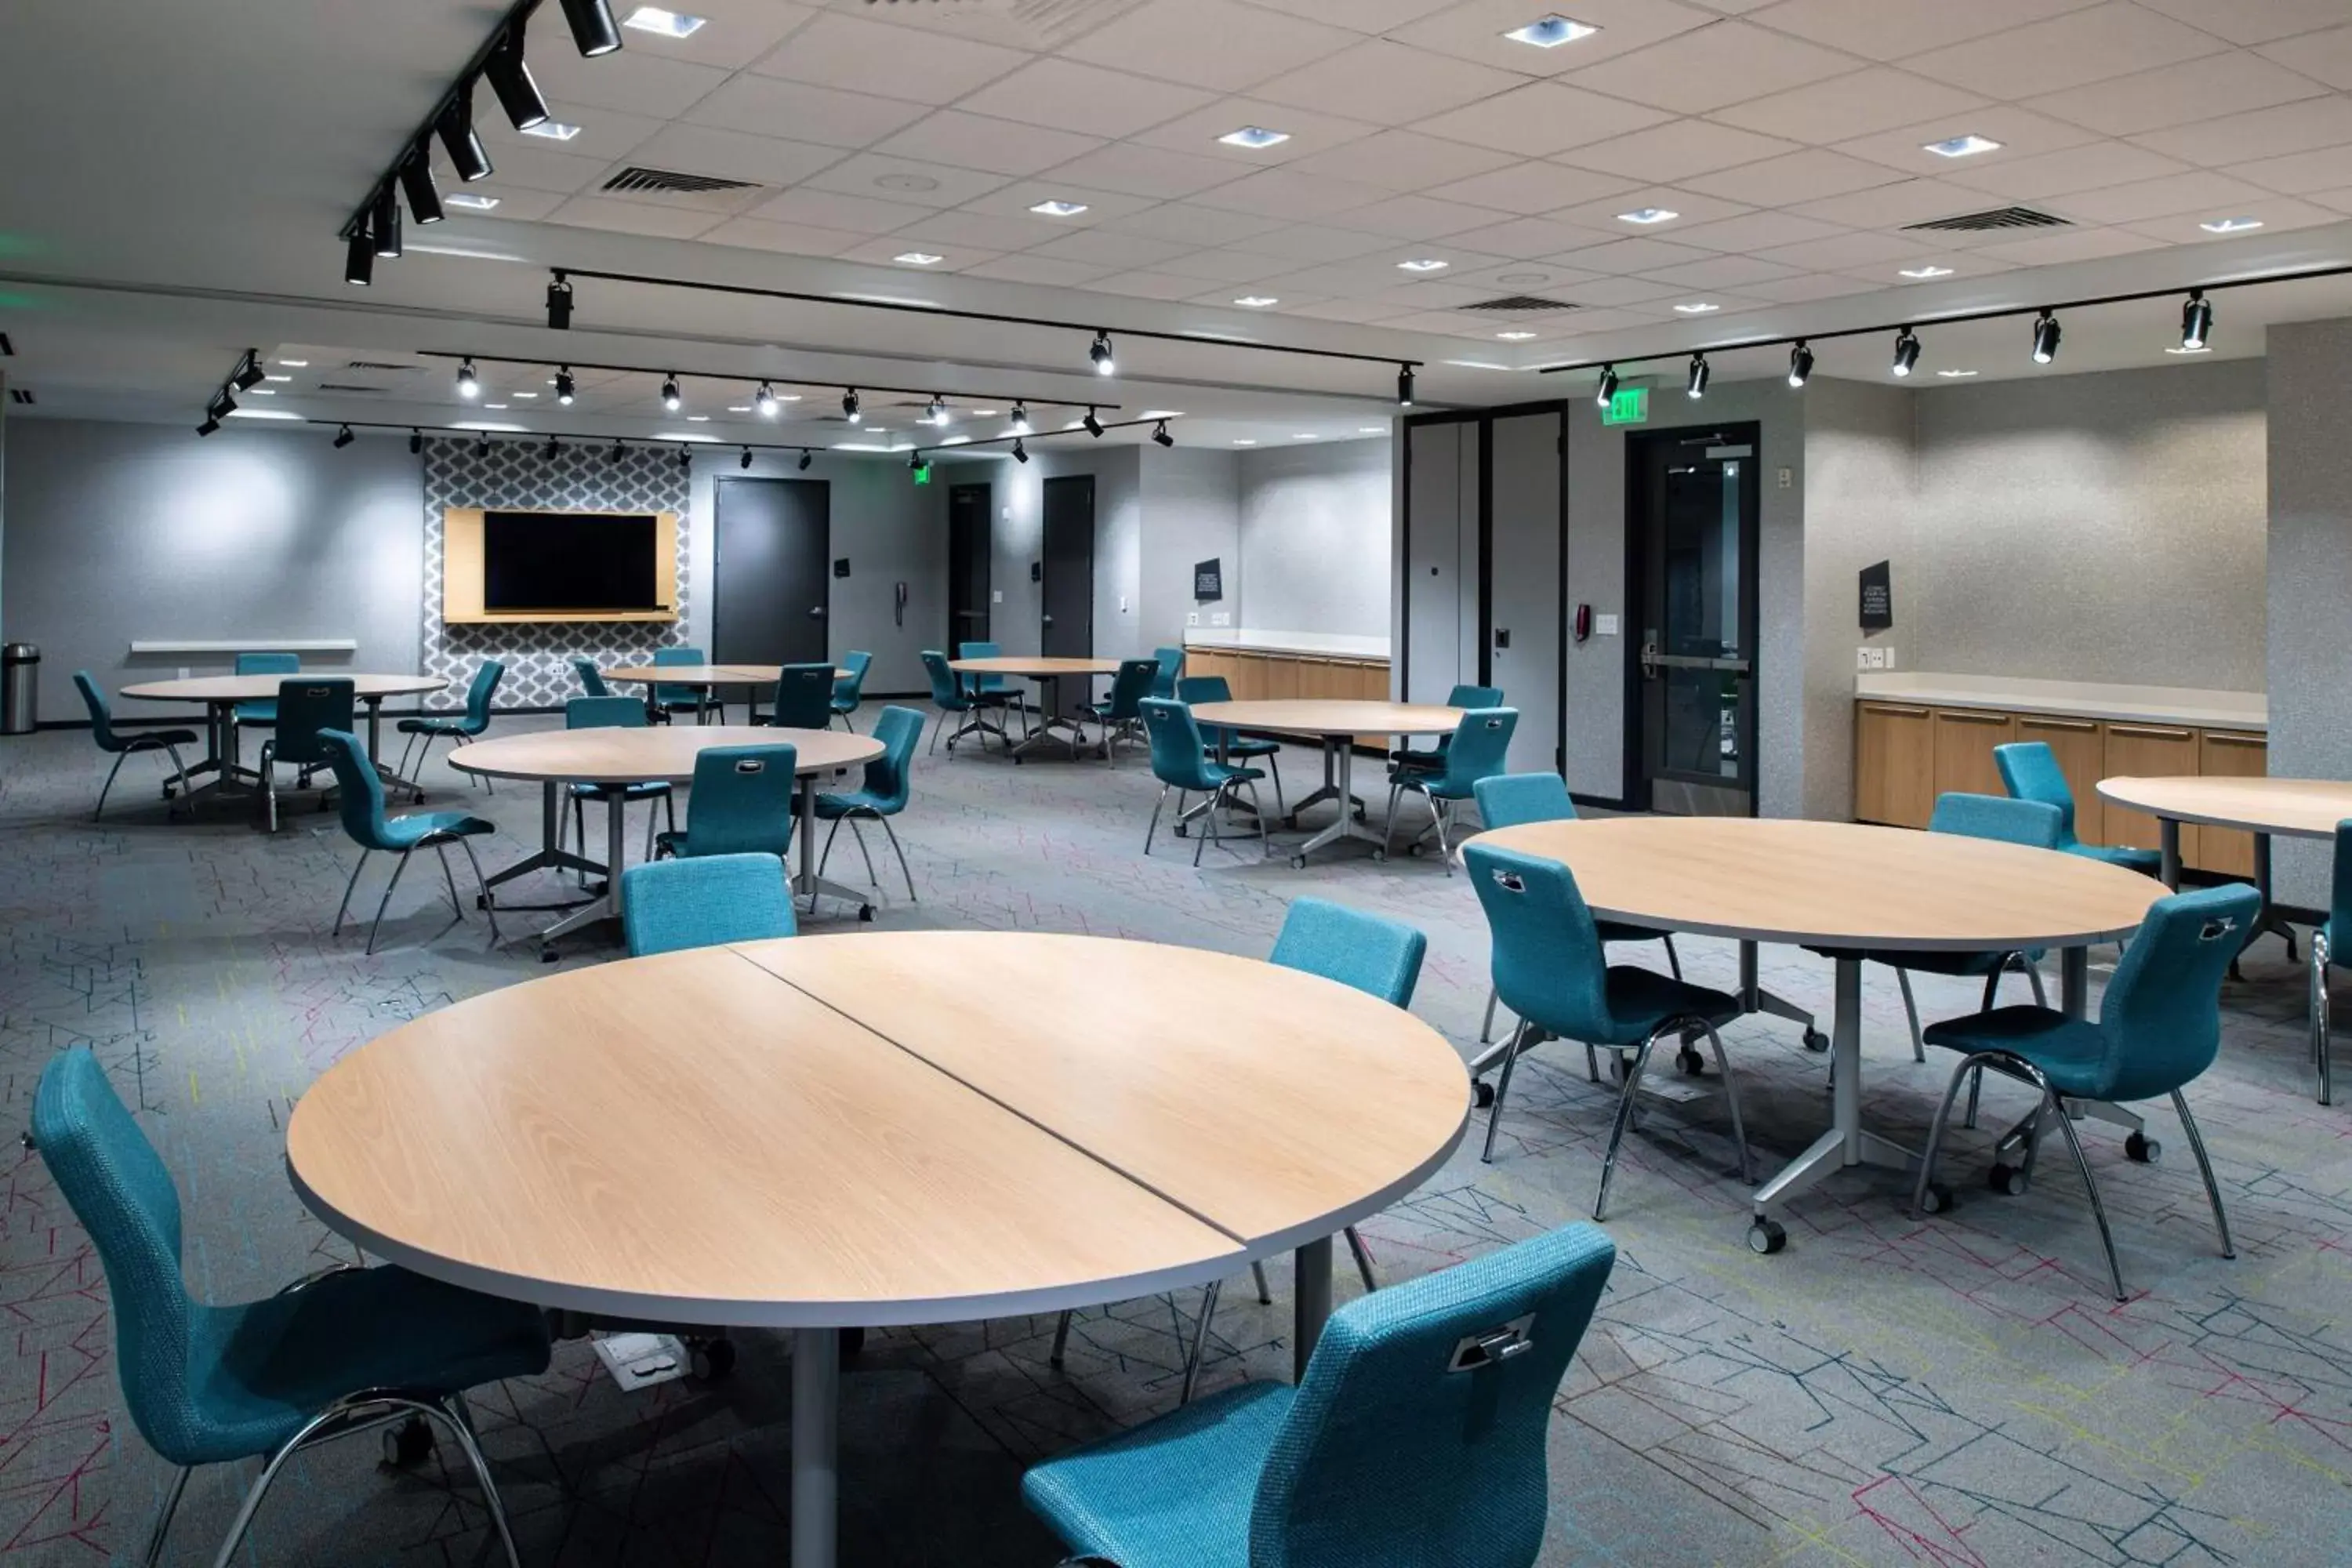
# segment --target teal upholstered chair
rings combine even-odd
[[[687,685],[662,683],[654,685],[648,703],[656,716],[666,722],[681,713],[692,713],[698,723],[707,721],[715,704],[715,692],[708,689]],[[653,666],[677,668],[706,665],[709,661],[704,648],[689,647],[667,647],[655,649]]]
[[[648,804],[645,856],[650,860],[656,852],[656,831],[652,803],[661,803],[671,832],[677,829],[674,792],[667,783],[650,782],[611,786],[583,783],[570,785],[573,829],[583,858],[586,855],[584,805],[590,801],[603,802],[610,811],[625,811],[627,805],[641,802]],[[645,728],[649,722],[646,706],[634,698],[614,696],[568,699],[564,709],[567,731],[608,727]],[[607,874],[616,874],[619,868],[612,868]]]
[[[1265,775],[1256,769],[1222,764],[1208,757],[1201,731],[1187,704],[1148,697],[1139,704],[1150,742],[1152,772],[1162,786],[1148,827],[1144,852],[1149,855],[1156,827],[1171,790],[1176,791],[1177,825],[1181,832],[1186,820],[1184,795],[1197,792],[1209,797],[1199,812],[1210,831],[1195,836],[1195,868],[1208,841],[1223,842],[1218,810],[1234,803],[1238,791],[1248,789],[1254,813],[1258,809],[1255,783]],[[1261,854],[1265,854],[1266,819],[1257,812]]]
[[[1927,1042],[1962,1056],[1932,1124],[1914,1194],[1914,1214],[1949,1207],[1950,1194],[1932,1182],[1937,1148],[1961,1081],[1983,1068],[2031,1084],[2040,1095],[2035,1110],[2016,1131],[2024,1146],[2023,1163],[2015,1172],[1998,1163],[1990,1173],[1996,1191],[2022,1192],[2041,1134],[2053,1122],[2062,1131],[2086,1184],[2117,1301],[2126,1299],[2115,1247],[2099,1190],[2063,1100],[2126,1102],[2168,1096],[2200,1166],[2225,1257],[2235,1256],[2211,1164],[2181,1089],[2213,1064],[2221,1040],[2220,988],[2261,908],[2259,892],[2243,883],[2158,899],[2132,939],[2105,992],[2095,1024],[2042,1006],[2010,1005],[1938,1023],[1926,1030]],[[2158,1148],[2137,1131],[2126,1144],[2126,1154],[2142,1161],[2154,1159]]]
[[[371,954],[394,889],[415,850],[432,847],[440,859],[456,922],[465,913],[445,852],[453,841],[461,847],[475,873],[490,929],[490,943],[494,948],[499,940],[493,903],[470,837],[497,831],[495,823],[456,811],[419,813],[387,818],[382,780],[352,733],[330,730],[320,732],[340,790],[341,824],[362,852],[345,889],[331,934],[337,934],[362,871],[371,854],[382,850],[398,857],[371,927],[365,952]]]
[[[580,679],[583,695],[593,697],[605,697],[613,694],[599,668],[593,659],[585,656],[572,656],[569,661]]]
[[[162,787],[168,801],[176,788],[184,789],[187,782],[184,764],[178,748],[197,746],[200,737],[193,731],[185,729],[145,730],[124,735],[113,731],[110,704],[88,671],[77,669],[72,679],[89,710],[94,742],[101,752],[115,757],[98,800],[92,820],[101,818],[104,803],[126,756],[136,752],[159,750],[169,755],[174,773]]]
[[[1409,744],[1389,752],[1389,760],[1392,767],[1434,771],[1444,768],[1445,753],[1452,742],[1452,735],[1438,737],[1433,747],[1416,749]],[[1503,688],[1466,684],[1456,684],[1451,690],[1444,706],[1465,710],[1499,707],[1506,703]]]
[[[2152,876],[2159,872],[2162,858],[2158,851],[2128,847],[2083,844],[2075,835],[2075,803],[2064,774],[2052,749],[2042,742],[2006,743],[1993,748],[1996,765],[2011,797],[2040,802],[2057,807],[2062,816],[2059,842],[2053,847],[2063,851],[2098,859]]]
[[[1267,766],[1277,799],[1277,816],[1286,815],[1278,763],[1281,742],[1267,736],[1252,736],[1228,726],[1202,725],[1204,742],[1210,753],[1223,762],[1253,764],[1262,760]],[[1228,678],[1214,675],[1179,678],[1176,697],[1189,706],[1232,701]]]
[[[1547,1446],[1554,1399],[1611,1273],[1615,1249],[1601,1230],[1580,1224],[1353,1300],[1332,1314],[1298,1384],[1245,1384],[1035,1466],[1024,1477],[1023,1500],[1081,1559],[1134,1568],[1527,1568],[1542,1552],[1547,1514]]]
[[[278,767],[298,767],[299,786],[307,788],[313,772],[332,763],[326,733],[353,731],[354,682],[348,678],[301,677],[280,681],[272,734],[262,746],[258,770],[263,785],[268,831],[278,831]]]
[[[789,851],[795,821],[793,806],[797,750],[793,744],[773,744],[707,748],[697,754],[686,829],[659,834],[656,852],[687,858],[740,854],[764,854],[782,861]]]
[[[1102,729],[1105,762],[1112,762],[1118,740],[1143,738],[1139,703],[1144,697],[1158,695],[1154,690],[1162,666],[1152,658],[1122,659],[1116,673],[1108,700],[1088,705],[1088,710]]]
[[[277,710],[275,699],[257,699],[234,705],[230,738],[232,760],[241,765],[240,734],[244,728],[269,728],[275,724]],[[282,652],[249,652],[236,655],[233,672],[237,676],[293,674],[300,672],[300,659],[297,654]]]
[[[866,763],[861,788],[853,792],[820,793],[814,803],[816,816],[830,823],[817,868],[821,876],[841,824],[847,821],[866,864],[870,882],[878,888],[879,882],[857,824],[861,818],[878,821],[900,862],[910,902],[917,900],[910,870],[889,818],[903,811],[910,796],[911,760],[923,729],[923,715],[912,709],[893,704],[881,710],[873,735],[885,745],[884,754]]]
[[[2352,963],[2352,952],[2343,945],[2352,942],[2352,821],[2339,822],[2335,837],[2330,905],[2326,919],[2313,931],[2308,972],[2310,1042],[2319,1104],[2332,1104],[2332,1072],[2329,1038],[2329,1005],[2328,982],[2331,966]]]
[[[1664,1037],[1704,1032],[1709,1039],[1725,1090],[1744,1180],[1754,1181],[1737,1090],[1717,1029],[1740,1013],[1734,997],[1641,967],[1608,965],[1597,927],[1569,868],[1559,862],[1502,849],[1475,838],[1463,848],[1465,865],[1487,921],[1491,938],[1493,981],[1504,1005],[1519,1017],[1495,1092],[1482,1158],[1491,1163],[1516,1061],[1543,1036],[1552,1036],[1586,1044],[1589,1075],[1598,1082],[1594,1047],[1612,1049],[1622,1069],[1621,1093],[1594,1205],[1594,1219],[1601,1220],[1618,1152],[1653,1049]],[[1683,1045],[1677,1065],[1695,1076],[1704,1066],[1695,1048]]]
[[[840,667],[849,673],[834,679],[832,687],[830,709],[832,717],[840,719],[845,729],[856,730],[852,718],[861,701],[863,682],[870,668],[872,656],[870,652],[853,650],[843,655]]]
[[[1021,716],[1024,738],[1030,731],[1025,687],[1016,678],[1000,674],[964,676],[965,689],[981,708],[1013,709]],[[994,641],[964,641],[958,644],[958,659],[1003,658],[1002,645]]]
[[[542,1373],[550,1361],[549,1331],[537,1309],[446,1285],[394,1266],[336,1268],[255,1301],[215,1304],[193,1299],[184,1283],[182,1209],[171,1174],[87,1047],[71,1047],[50,1059],[33,1096],[29,1138],[100,1254],[110,1289],[118,1379],[131,1422],[156,1454],[175,1467],[142,1560],[156,1564],[190,1474],[196,1466],[264,1458],[263,1469],[234,1517],[217,1561],[247,1561],[237,1550],[265,1494],[294,1451],[401,1413],[441,1425],[457,1444],[478,1483],[510,1568],[519,1563],[497,1489],[472,1430],[463,1391],[488,1382]]]
[[[831,727],[835,680],[832,662],[791,664],[781,667],[769,722],[772,726],[794,729],[823,730]]]
[[[631,957],[640,957],[683,949],[795,935],[796,921],[783,864],[776,855],[761,852],[712,855],[646,863],[627,868],[622,879],[624,931]]]
[[[1446,833],[1455,804],[1473,797],[1477,781],[1502,773],[1507,768],[1509,744],[1519,717],[1517,709],[1480,708],[1465,711],[1444,748],[1442,763],[1435,769],[1402,765],[1391,768],[1389,809],[1383,841],[1383,853],[1393,853],[1393,837],[1401,798],[1407,794],[1419,794],[1429,804],[1431,826],[1408,845],[1409,852],[1418,855],[1422,842],[1433,833],[1450,877],[1454,852]]]
[[[1163,699],[1175,699],[1179,697],[1176,684],[1181,677],[1186,659],[1185,650],[1179,647],[1161,647],[1155,649],[1153,657],[1157,667],[1151,689],[1146,694]]]
[[[398,774],[411,784],[418,800],[423,799],[422,773],[434,740],[446,738],[458,742],[485,734],[491,721],[491,702],[504,677],[505,666],[500,660],[486,659],[478,668],[470,686],[463,712],[456,718],[414,717],[400,720],[397,730],[411,738],[404,746]],[[599,686],[603,679],[593,664],[583,658],[574,663],[587,667],[583,679],[593,674]],[[414,773],[410,768],[410,749],[421,737],[423,750],[415,755]]]
[[[946,733],[949,751],[952,754],[956,741],[966,734],[977,734],[984,751],[987,730],[980,721],[979,709],[950,666],[946,654],[940,650],[924,650],[919,655],[929,683],[931,701],[946,715],[962,715],[962,721],[950,732],[944,721],[933,733],[929,748],[935,752],[942,733]]]
[[[1547,772],[1494,775],[1476,781],[1472,791],[1484,828],[1496,829],[1533,823],[1577,819],[1578,814],[1563,779],[1559,774]],[[1683,976],[1671,932],[1610,921],[1596,921],[1596,928],[1602,944],[1655,941],[1663,943],[1671,973],[1678,980]],[[1481,1045],[1491,1041],[1497,995],[1491,988],[1479,1037]]]

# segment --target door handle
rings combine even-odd
[[[1640,662],[1644,679],[1656,679],[1659,674],[1658,651],[1654,642],[1645,642],[1641,650]]]
[[[1042,616],[1042,624],[1045,626],[1051,626],[1054,622],[1054,617],[1050,615],[1045,615]]]
[[[826,613],[825,607],[822,605],[811,606],[809,613],[811,618],[824,618]]]

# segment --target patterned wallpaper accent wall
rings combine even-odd
[[[689,642],[692,612],[690,479],[670,451],[628,447],[615,462],[610,448],[567,445],[551,460],[535,443],[494,440],[486,449],[465,438],[427,438],[423,455],[425,543],[420,669],[448,679],[450,687],[425,700],[435,710],[460,710],[476,668],[486,657],[502,659],[508,669],[495,705],[500,709],[554,708],[581,691],[569,658],[584,653],[602,666],[647,662],[656,647]],[[445,559],[444,512],[450,508],[522,509],[585,511],[675,511],[678,516],[677,563],[679,620],[676,623],[596,622],[542,625],[445,626],[441,617]]]

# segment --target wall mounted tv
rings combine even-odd
[[[676,621],[677,519],[674,512],[587,512],[518,510],[452,509],[444,514],[444,621],[450,622]]]

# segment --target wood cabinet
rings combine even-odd
[[[1387,700],[1390,694],[1389,662],[1382,658],[1271,650],[1192,646],[1186,648],[1184,673],[1189,676],[1223,676],[1234,700]],[[1359,744],[1378,748],[1391,743],[1387,736],[1358,736]]]
[[[1994,748],[2016,739],[2016,721],[2011,714],[1976,710],[1941,709],[1934,710],[1934,794],[1939,796],[1949,792],[2000,795],[2006,793],[1993,753]]]
[[[2197,731],[2183,726],[2112,722],[2104,726],[2104,776],[2161,776],[2192,774],[2198,772]],[[2103,813],[2102,843],[2153,849],[2161,847],[2160,824],[2151,816],[2108,803]],[[2194,828],[2183,828],[2184,864]]]
[[[1860,821],[1919,827],[1927,826],[1934,798],[1934,710],[1924,707],[1867,701],[1857,704],[1857,740],[1855,767],[1855,816]]]
[[[2183,825],[2183,861],[2193,867],[2234,877],[2250,878],[2253,875],[2253,837],[2250,831],[2203,825]],[[2199,736],[2199,772],[2202,776],[2262,777],[2267,774],[2267,736],[2242,731],[2202,731]]]
[[[2017,714],[2015,740],[2021,742],[2038,742],[2049,746],[2063,774],[2074,801],[2075,827],[2078,838],[2087,843],[2106,843],[2103,823],[2105,805],[2095,787],[2106,773],[2104,729],[2098,721],[2035,714]]]

